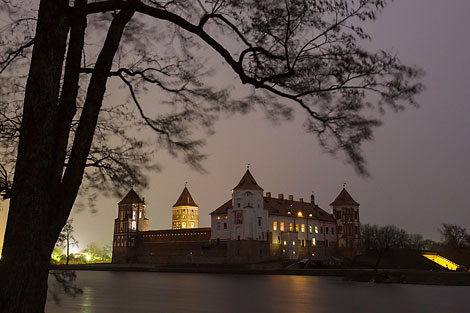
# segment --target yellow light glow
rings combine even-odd
[[[457,264],[437,254],[423,254],[423,256],[436,263],[443,267],[447,268],[447,269],[455,271],[459,266],[459,264]]]
[[[288,212],[289,216],[291,213],[289,210]]]
[[[85,257],[86,261],[90,261],[92,259],[91,255],[90,255],[86,253],[85,252]]]
[[[298,216],[300,217],[304,216],[302,214],[302,212],[298,212]]]
[[[220,220],[222,218],[219,216],[217,216],[217,220]]]

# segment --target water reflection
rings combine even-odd
[[[80,305],[81,311],[79,312],[84,313],[92,313],[93,311],[93,297],[94,291],[92,287],[83,287],[83,292],[80,298],[81,298],[81,303]]]
[[[468,295],[470,287],[425,286],[411,285],[381,285],[362,283],[344,282],[337,278],[327,277],[283,276],[201,274],[157,273],[96,272],[77,272],[77,283],[83,288],[83,295],[72,298],[62,297],[60,305],[56,305],[52,300],[48,300],[46,311],[51,313],[74,312],[81,313],[134,312],[193,313],[224,312],[234,313],[247,312],[274,312],[293,313],[312,312],[316,313],[331,312],[378,312],[382,313],[411,312],[424,313],[441,312],[466,312],[469,304]]]

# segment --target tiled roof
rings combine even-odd
[[[264,208],[268,210],[269,215],[285,216],[292,217],[306,217],[319,220],[330,221],[335,221],[332,215],[328,213],[316,205],[308,202],[293,201],[285,199],[280,199],[264,197]],[[214,211],[209,214],[214,215],[218,215],[227,214],[228,209],[232,208],[232,200],[229,200],[221,206]],[[298,215],[300,211],[301,215]]]
[[[172,206],[174,207],[183,206],[190,206],[197,207],[197,205],[193,199],[187,188],[188,187],[185,187],[182,192],[176,203]]]
[[[226,214],[228,209],[232,208],[232,201],[231,199],[229,200],[218,208],[209,214],[212,215],[217,215]]]
[[[144,203],[144,202],[137,194],[133,189],[132,187],[131,189],[127,194],[118,204],[137,204]]]
[[[256,181],[250,172],[248,168],[247,170],[237,186],[233,189],[236,190],[263,190],[257,183]]]
[[[346,190],[344,187],[334,201],[330,204],[331,206],[348,205],[359,205],[359,203],[354,200],[351,196]]]

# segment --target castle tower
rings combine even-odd
[[[129,263],[133,262],[135,249],[138,245],[137,240],[137,233],[140,231],[148,231],[148,219],[145,217],[146,207],[145,203],[132,188],[123,199],[118,204],[118,216],[115,220],[113,243],[113,263]]]
[[[228,220],[230,235],[229,239],[236,240],[245,240],[249,239],[266,241],[268,238],[268,212],[264,209],[263,194],[263,188],[260,187],[248,169],[236,187],[232,191],[232,207],[227,210]]]
[[[172,223],[172,229],[176,229],[199,228],[199,221],[198,206],[194,201],[186,186],[185,187],[180,196],[176,202],[173,206]]]
[[[358,245],[360,234],[359,225],[360,227],[359,214],[359,203],[354,200],[344,187],[337,197],[330,205],[333,215],[337,222],[337,229],[338,243],[339,247],[356,248]]]

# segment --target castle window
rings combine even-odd
[[[305,232],[305,224],[301,224],[301,232]]]
[[[355,226],[355,235],[358,235],[358,226]]]
[[[186,228],[186,222],[182,222],[182,228]]]
[[[313,229],[313,226],[311,225],[309,225],[309,233],[312,233]]]
[[[261,226],[261,218],[258,218],[258,226]]]
[[[228,223],[224,222],[224,229],[227,229],[227,224]]]
[[[318,230],[318,226],[315,226],[315,232],[317,235],[319,231]]]
[[[279,236],[277,236],[278,242],[279,245],[281,242],[281,237]]]
[[[292,245],[295,245],[295,241],[292,241]]]
[[[341,234],[342,232],[342,226],[338,226],[338,233]]]
[[[283,244],[286,245],[287,245],[287,242],[285,240]]]
[[[194,228],[194,222],[191,222],[191,228]]]
[[[315,246],[316,244],[316,239],[314,238],[312,238],[312,246]]]
[[[326,238],[325,243],[326,247],[330,246],[329,245],[328,240]]]
[[[320,233],[323,234],[323,227],[321,225],[320,229]]]
[[[225,215],[224,218],[224,220],[227,220],[227,215]]]
[[[335,214],[336,219],[341,219],[341,211],[336,211]]]
[[[329,232],[328,230],[330,229],[327,227],[325,227],[325,231],[327,235]]]
[[[283,232],[284,230],[284,222],[280,222],[280,231]]]
[[[334,235],[334,227],[332,227],[331,230],[331,234]]]
[[[302,247],[305,247],[305,242],[303,239],[301,242]]]
[[[299,232],[299,224],[296,224],[295,227],[295,231],[298,232]]]
[[[273,224],[273,231],[276,231],[277,229],[277,221],[274,221]]]
[[[222,218],[219,216],[217,216],[217,220],[220,220]]]
[[[183,216],[183,219],[186,219],[186,216]]]
[[[139,218],[142,218],[142,211],[139,211]]]
[[[359,219],[357,210],[354,214],[355,221],[356,220],[358,220]]]
[[[238,203],[238,208],[240,208],[240,203]]]
[[[293,230],[293,224],[291,223],[289,223],[289,231],[292,232]]]
[[[236,212],[235,221],[237,222],[234,224],[242,224],[243,222],[243,213],[241,212]]]

